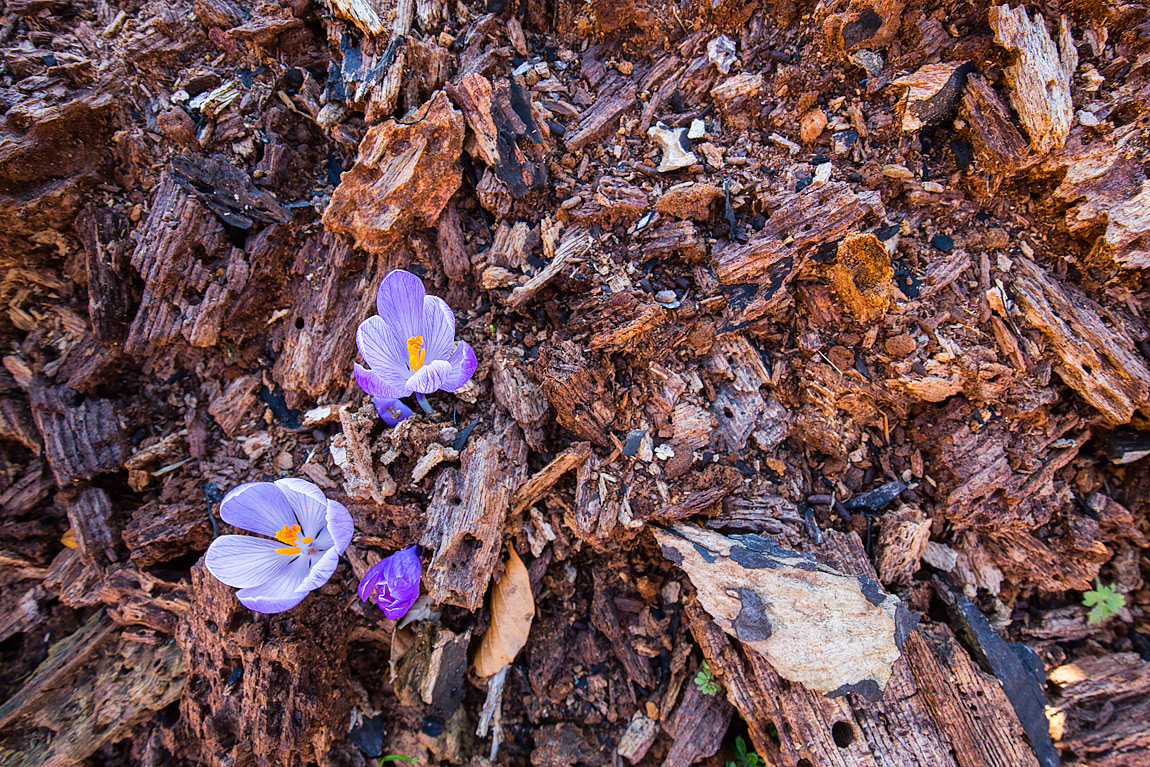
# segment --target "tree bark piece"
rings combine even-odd
[[[599,94],[593,103],[568,129],[564,139],[564,144],[569,152],[575,152],[606,134],[620,117],[637,103],[638,91],[634,84],[617,76],[610,79],[600,89]]]
[[[513,515],[518,515],[545,496],[564,474],[582,464],[591,453],[590,442],[578,442],[566,449],[530,478],[520,485],[513,495],[511,502],[511,511]]]
[[[512,308],[521,308],[542,289],[566,266],[580,262],[590,249],[593,241],[590,232],[580,227],[571,227],[564,234],[550,262],[525,284],[514,289],[508,304]],[[545,252],[547,249],[547,240],[545,236],[544,241]]]
[[[119,534],[119,523],[107,492],[97,487],[89,486],[62,499],[67,509],[68,519],[81,556],[92,566],[102,568],[119,559],[119,551],[122,547]]]
[[[995,34],[996,42],[1016,54],[1015,62],[1006,68],[1005,75],[1011,89],[1011,101],[1037,152],[1043,155],[1062,146],[1073,124],[1074,110],[1071,92],[1071,79],[1078,65],[1078,57],[1066,18],[1062,16],[1058,45],[1051,38],[1042,15],[1037,13],[1032,21],[1024,6],[1014,8],[1002,4],[989,9],[989,23]]]
[[[624,632],[617,610],[607,587],[600,576],[596,573],[594,594],[591,607],[591,622],[609,641],[612,651],[621,663],[628,678],[634,683],[648,691],[654,690],[655,682],[648,661],[639,655]]]
[[[669,721],[667,729],[674,741],[661,767],[688,767],[701,759],[713,756],[719,749],[727,732],[734,709],[721,692],[711,695],[704,693],[692,681],[685,686],[682,701]]]
[[[735,643],[697,604],[688,603],[685,614],[693,634],[730,700],[745,718],[756,751],[777,767],[815,764],[830,767],[876,767],[893,764],[909,767],[1039,767],[1016,717],[997,680],[979,671],[945,625],[934,625],[911,632],[904,643],[904,658],[896,664],[883,700],[867,704],[850,696],[830,699],[800,686],[788,684],[762,656]],[[830,531],[820,553],[841,570],[862,577],[874,577],[857,535]]]
[[[32,393],[33,413],[44,442],[46,456],[59,485],[64,486],[76,480],[92,478],[102,473],[119,469],[126,456],[126,449],[115,408],[108,400],[81,397],[72,389],[61,387],[35,387]]]
[[[1050,682],[1057,686],[1051,705],[1051,730],[1059,747],[1075,754],[1082,764],[1091,767],[1144,767],[1150,763],[1150,734],[1144,724],[1150,720],[1150,664],[1133,652],[1092,657],[1084,657],[1056,668],[1050,672]]]
[[[913,73],[894,80],[891,85],[907,88],[899,104],[903,132],[912,133],[940,123],[954,116],[958,98],[965,84],[967,72],[973,67],[965,63],[942,63],[925,65]]]
[[[461,468],[444,469],[437,478],[421,544],[434,553],[424,575],[431,601],[454,604],[473,611],[481,606],[501,548],[503,524],[512,494],[525,477],[527,448],[518,425],[498,415],[492,432],[485,435],[472,434],[461,456]]]
[[[342,177],[323,216],[323,221],[328,230],[350,235],[361,249],[375,253],[387,253],[412,226],[433,227],[441,212],[458,188],[462,178],[459,161],[464,137],[464,120],[443,92],[437,92],[427,103],[414,110],[409,122],[390,121],[371,127],[360,144],[355,166]]]
[[[1143,408],[1150,399],[1150,370],[1125,332],[1104,322],[1100,307],[1074,287],[1055,281],[1039,266],[1025,257],[1018,257],[1013,287],[1025,321],[1044,335],[1051,346],[1055,359],[1055,368],[1066,383],[1077,391],[1113,425],[1129,423],[1137,408]]]
[[[591,359],[581,346],[569,340],[554,346],[544,346],[541,350],[534,369],[543,391],[556,413],[556,420],[563,426],[582,438],[602,446],[611,445],[606,430],[615,420],[614,397],[607,386],[614,373],[613,366],[606,358]]]
[[[1014,174],[1023,163],[1028,148],[1026,140],[1012,121],[1008,110],[984,78],[976,74],[969,74],[962,96],[960,115],[966,126],[962,131],[972,145],[984,183],[984,188],[976,190],[989,196],[996,192],[1003,180]]]
[[[884,593],[874,578],[850,576],[756,535],[727,537],[687,524],[653,530],[665,556],[687,572],[696,588],[700,602],[723,630],[768,660],[782,676],[807,688],[836,697],[855,691],[873,701],[880,699],[905,640],[918,620],[897,597]]]

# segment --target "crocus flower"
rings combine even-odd
[[[251,610],[262,613],[277,613],[295,607],[310,591],[325,584],[336,569],[339,557],[349,545],[354,529],[352,518],[344,505],[326,498],[320,489],[312,483],[296,478],[286,478],[271,482],[244,483],[228,492],[220,503],[219,513],[224,522],[264,537],[241,535],[223,535],[213,541],[205,555],[205,564],[210,573],[225,584],[239,589],[236,595],[240,602]]]
[[[368,318],[357,328],[357,346],[370,369],[354,363],[354,373],[359,386],[371,396],[392,399],[409,396],[413,393],[426,394],[437,390],[454,391],[464,385],[475,372],[477,361],[473,349],[465,342],[455,343],[455,317],[449,306],[440,298],[426,295],[421,279],[404,270],[393,270],[384,277],[377,295],[377,315]]]
[[[358,587],[359,599],[366,602],[375,591],[375,601],[387,618],[398,619],[406,613],[419,596],[422,566],[420,558],[418,545],[411,545],[385,558],[368,570]]]
[[[373,397],[372,400],[377,413],[383,422],[389,427],[393,427],[412,415],[414,411],[400,400],[381,397]]]

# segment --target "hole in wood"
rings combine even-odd
[[[734,414],[733,410],[729,407],[724,407],[724,413],[727,418],[733,418]]]
[[[832,726],[832,737],[836,745],[840,748],[847,748],[854,741],[854,732],[852,726],[848,723],[844,721],[837,721]]]
[[[450,503],[455,506],[458,506],[462,504],[462,498],[459,496],[452,496],[450,499]]]
[[[305,323],[302,317],[297,317],[294,323],[296,328],[302,330],[304,327]]]

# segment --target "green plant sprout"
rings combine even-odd
[[[1083,605],[1091,608],[1088,617],[1088,622],[1092,624],[1099,624],[1116,614],[1125,607],[1125,599],[1123,595],[1117,592],[1116,584],[1106,585],[1101,584],[1100,579],[1096,578],[1096,584],[1095,589],[1085,592],[1083,596]]]
[[[714,677],[708,663],[703,661],[701,668],[694,678],[694,682],[700,691],[706,695],[713,696],[719,692],[721,688],[719,683]]]
[[[382,757],[381,758],[379,763],[380,767],[386,763],[391,762],[417,762],[419,758],[400,754],[389,754]]]
[[[736,736],[733,750],[736,758],[732,761],[726,761],[726,767],[765,767],[766,763],[756,752],[752,751],[748,752],[746,743],[742,736]]]

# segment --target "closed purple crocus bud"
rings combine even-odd
[[[406,405],[401,400],[379,397],[373,397],[372,401],[377,413],[383,422],[389,427],[393,427],[404,420],[413,415],[413,410]]]
[[[422,566],[419,553],[419,546],[413,544],[385,558],[368,570],[358,587],[359,599],[366,602],[375,591],[375,601],[388,619],[397,619],[406,614],[419,595]]]
[[[257,535],[221,535],[212,542],[205,556],[205,566],[212,575],[225,584],[239,589],[235,594],[241,603],[257,613],[278,613],[296,606],[311,591],[325,584],[337,568],[339,558],[350,542],[354,531],[353,521],[347,509],[339,503],[328,499],[316,485],[297,478],[241,484],[227,493],[220,503],[219,516],[228,524]]]
[[[369,367],[353,364],[355,377],[362,389],[371,396],[393,399],[409,396],[414,393],[427,394],[438,390],[455,391],[469,381],[478,366],[474,350],[465,342],[455,343],[455,317],[450,307],[441,298],[426,295],[421,279],[405,270],[392,270],[383,279],[377,295],[377,313],[359,325],[356,338],[359,351]]]

